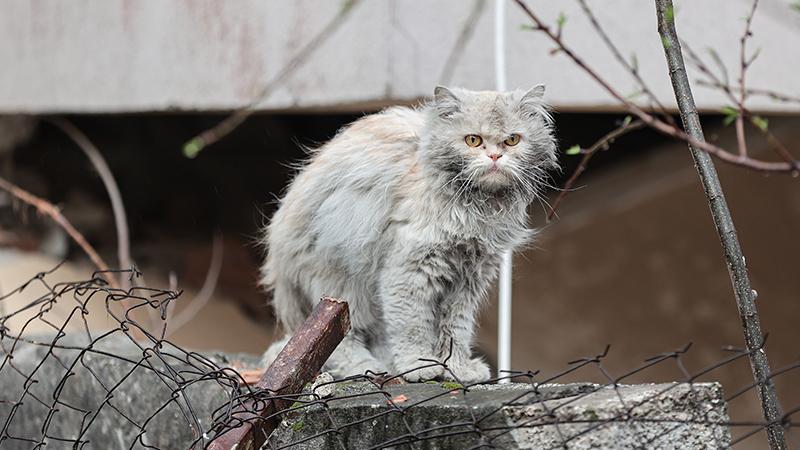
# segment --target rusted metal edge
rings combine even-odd
[[[264,390],[279,395],[296,394],[301,392],[306,383],[311,382],[332,353],[350,329],[348,302],[330,297],[323,297],[310,315],[292,337],[273,362],[264,373],[254,388],[258,391]],[[287,400],[273,399],[265,401],[247,401],[244,406],[233,412],[228,422],[232,427],[241,421],[241,425],[226,431],[209,444],[208,448],[212,450],[256,450],[262,446],[268,436],[277,427],[278,419],[270,416],[287,407]]]

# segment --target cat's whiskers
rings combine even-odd
[[[460,172],[456,174],[448,181],[448,182],[441,186],[435,191],[438,193],[444,193],[445,189],[446,189],[457,180],[461,178],[462,178],[462,173]]]
[[[531,169],[542,175],[541,177],[537,177],[537,183],[541,185],[549,188],[559,192],[563,191],[565,189],[555,186],[545,180],[548,178],[552,179],[552,176],[542,168],[534,165]]]
[[[547,183],[544,182],[542,177],[533,174],[531,175],[536,185],[536,187],[530,191],[535,199],[539,202],[544,214],[547,215],[552,209],[552,205],[548,202],[546,197],[540,188],[542,186],[547,186]],[[541,171],[542,175],[545,174]],[[546,204],[547,208],[544,208]]]
[[[518,173],[519,169],[515,166],[511,166],[509,171],[519,183],[524,191],[528,195],[533,196],[532,200],[536,200],[540,205],[544,214],[548,214],[548,211],[553,209],[541,191],[541,187],[553,187],[545,181],[545,177],[549,175],[545,171],[538,167],[532,167],[532,171],[527,172],[524,177]]]
[[[452,176],[448,181],[437,188],[434,192],[438,194],[444,194],[445,190],[452,184],[456,181],[462,178],[463,174],[463,171],[459,171]],[[462,168],[466,163],[464,156],[459,155],[462,164]]]
[[[479,168],[474,168],[474,166],[464,181],[459,189],[456,193],[451,200],[454,205],[459,199],[462,193],[466,193],[468,188],[470,187],[474,178],[479,172]]]
[[[469,174],[460,187],[452,197],[445,205],[442,209],[437,216],[437,219],[441,217],[441,213],[442,214],[449,211],[451,207],[455,205],[462,193],[466,193],[467,189],[471,184],[475,176],[481,169],[477,167],[473,167]],[[463,172],[459,174],[460,176]]]
[[[519,170],[516,165],[511,165],[507,171],[516,179],[523,189],[523,193],[527,193],[535,191],[536,189],[532,182],[519,174],[518,171]]]
[[[549,214],[549,211],[552,211],[553,209],[549,202],[547,201],[545,197],[538,193],[535,193],[535,198],[539,203],[545,216]],[[544,208],[546,204],[547,208]]]

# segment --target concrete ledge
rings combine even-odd
[[[562,447],[566,441],[570,448],[632,448],[644,447],[673,448],[724,448],[730,445],[730,433],[724,423],[729,421],[721,387],[715,383],[634,385],[611,388],[591,384],[541,385],[521,384],[477,386],[465,392],[455,383],[428,383],[386,386],[383,391],[370,382],[348,381],[316,388],[326,398],[316,400],[311,396],[294,404],[271,439],[275,445],[301,449],[366,448],[381,445],[397,446],[419,439],[415,448],[438,449],[460,449],[488,443],[503,449]],[[41,441],[54,448],[71,447],[74,439],[89,442],[82,448],[185,448],[208,431],[214,419],[237,392],[231,373],[219,370],[235,362],[238,367],[251,367],[257,358],[240,355],[191,355],[165,344],[159,353],[137,347],[124,334],[117,332],[95,344],[90,352],[79,351],[88,344],[77,339],[59,341],[77,349],[56,349],[48,357],[48,347],[19,342],[9,358],[0,352],[0,424],[8,423],[7,435],[0,434],[2,448],[30,448]],[[14,342],[4,337],[3,344],[9,350]]]
[[[588,384],[555,384],[535,386],[528,384],[488,385],[472,388],[466,393],[447,383],[415,384],[387,387],[384,394],[368,383],[351,383],[337,386],[332,396],[325,403],[303,408],[288,415],[273,437],[275,444],[279,447],[299,442],[298,449],[351,448],[370,448],[388,444],[395,445],[417,441],[421,449],[461,449],[490,444],[497,448],[599,448],[726,448],[730,446],[730,435],[727,426],[708,423],[727,423],[728,417],[721,387],[718,383],[628,385],[615,388]],[[396,407],[389,404],[388,398],[405,399]]]

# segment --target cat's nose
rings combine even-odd
[[[504,155],[500,154],[502,153],[489,153],[488,156],[495,162]]]

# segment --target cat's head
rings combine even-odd
[[[457,187],[462,185],[490,193],[519,192],[528,197],[536,195],[547,176],[547,170],[558,167],[557,148],[552,127],[552,120],[547,104],[543,101],[544,85],[539,85],[528,91],[496,92],[487,91],[483,92],[436,87],[433,100],[429,103],[425,135],[424,158],[431,167],[442,174]]]

